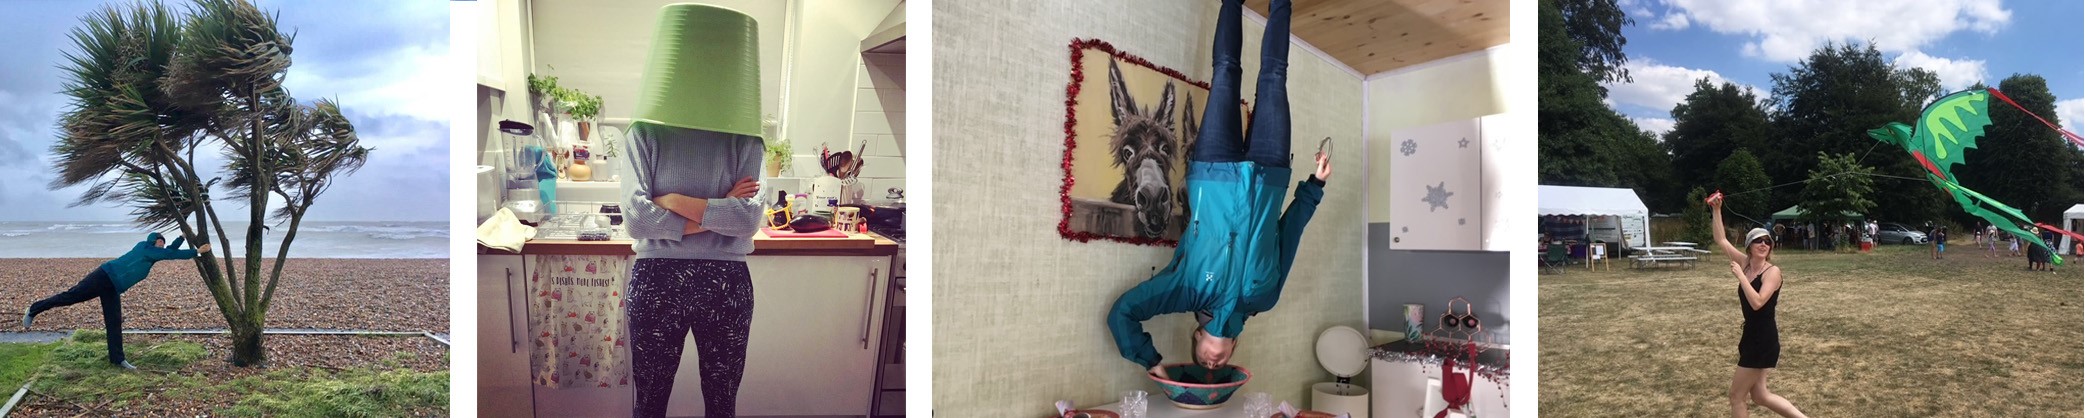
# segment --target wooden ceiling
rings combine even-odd
[[[1293,34],[1365,75],[1378,73],[1500,45],[1509,41],[1509,2],[1505,0],[1295,0],[1292,5],[1291,30]],[[1270,0],[1245,0],[1246,6],[1264,16]]]

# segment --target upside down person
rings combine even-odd
[[[1106,321],[1122,356],[1162,377],[1161,358],[1141,323],[1159,314],[1193,312],[1201,324],[1193,334],[1195,363],[1211,369],[1227,365],[1247,317],[1271,309],[1277,301],[1303,232],[1323,195],[1324,183],[1331,173],[1328,157],[1321,149],[1312,178],[1297,184],[1294,198],[1286,212],[1279,212],[1289,177],[1290,124],[1285,82],[1288,36],[1290,1],[1275,0],[1270,4],[1265,39],[1262,63],[1251,132],[1241,137],[1241,115],[1234,107],[1209,105],[1203,116],[1203,129],[1191,151],[1187,178],[1190,218],[1170,264],[1151,278],[1122,294],[1113,305]],[[1208,104],[1239,102],[1240,0],[1224,0],[1215,39],[1215,74]]]
[[[122,348],[122,313],[120,295],[149,276],[152,265],[159,261],[191,259],[210,252],[210,245],[206,243],[191,250],[179,250],[184,238],[177,237],[169,246],[160,233],[149,233],[144,241],[137,243],[124,255],[100,265],[68,290],[33,303],[24,312],[22,323],[25,330],[30,327],[35,316],[51,309],[72,305],[99,298],[103,309],[109,363],[125,369],[135,369],[125,358]]]

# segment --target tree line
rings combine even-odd
[[[1827,43],[1783,72],[1772,74],[1772,89],[1765,94],[1727,82],[1696,81],[1692,92],[1672,108],[1673,129],[1660,135],[1645,131],[1604,103],[1608,92],[1601,82],[1627,81],[1624,27],[1635,24],[1614,0],[1543,0],[1538,14],[1539,176],[1541,184],[1634,188],[1654,213],[1679,213],[1700,205],[1702,196],[1717,189],[1735,195],[1725,209],[1744,218],[1763,221],[1775,211],[1799,204],[1815,216],[1850,210],[1874,219],[1907,223],[1946,222],[1968,225],[1976,221],[1925,180],[1918,163],[1900,149],[1871,139],[1865,132],[1891,122],[1912,123],[1928,103],[1949,93],[1932,71],[1896,66],[1871,43]],[[2057,223],[2066,209],[2080,201],[2081,153],[2053,131],[2011,105],[1990,104],[1992,124],[1954,172],[1962,185],[2020,209],[2038,221]],[[2012,74],[1995,86],[2025,109],[2055,123],[2055,97],[2039,74]]]

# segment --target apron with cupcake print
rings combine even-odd
[[[535,255],[536,265],[530,277],[530,334],[533,338],[531,361],[533,381],[538,385],[560,388],[596,387],[600,388],[629,386],[631,377],[622,293],[626,288],[631,260],[630,256]]]

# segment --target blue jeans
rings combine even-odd
[[[1240,113],[1235,106],[1240,101],[1241,71],[1239,53],[1242,48],[1241,21],[1241,0],[1223,0],[1214,42],[1214,75],[1199,135],[1189,155],[1192,161],[1213,162],[1231,162],[1250,161],[1266,167],[1289,167],[1291,130],[1286,83],[1287,58],[1289,53],[1290,0],[1273,0],[1269,6],[1251,128],[1249,132],[1243,129]]]

